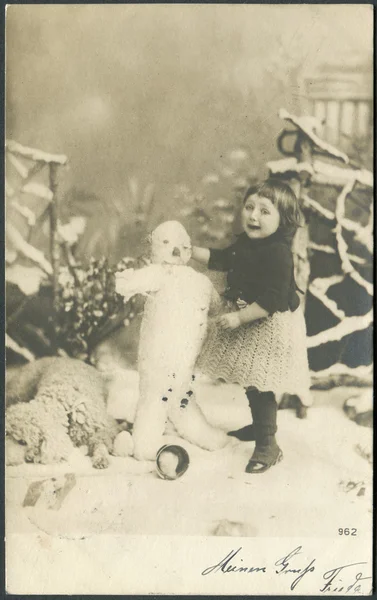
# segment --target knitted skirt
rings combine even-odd
[[[206,339],[197,363],[198,370],[214,379],[221,379],[229,383],[236,383],[246,387],[254,387],[260,391],[272,391],[278,398],[285,393],[299,396],[303,404],[308,406],[312,403],[309,392],[310,382],[306,342],[306,327],[303,313],[300,307],[296,311],[277,312],[270,316],[239,327],[235,330],[227,331],[222,330],[215,321],[210,323]]]

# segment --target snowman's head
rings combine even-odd
[[[151,261],[155,264],[164,264],[183,265],[187,264],[191,257],[192,252],[191,241],[189,236],[182,224],[177,221],[168,221],[159,225],[152,233],[150,237],[151,249]]]

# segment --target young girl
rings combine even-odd
[[[210,329],[198,363],[199,370],[214,378],[221,378],[227,382],[238,383],[245,387],[252,415],[252,424],[237,431],[228,433],[242,440],[256,440],[254,452],[246,468],[247,473],[262,473],[281,460],[283,455],[276,441],[277,421],[277,396],[286,393],[298,395],[304,405],[309,405],[309,374],[306,345],[306,329],[294,278],[294,268],[291,247],[292,238],[300,223],[300,213],[296,196],[289,186],[278,180],[269,179],[258,187],[247,189],[241,215],[243,232],[234,244],[222,250],[193,247],[193,258],[212,269],[227,272],[227,287],[223,295],[225,312]]]

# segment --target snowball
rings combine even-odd
[[[158,466],[162,476],[173,479],[177,477],[177,468],[179,463],[179,459],[176,455],[169,451],[165,451],[161,453],[158,459]]]
[[[133,441],[130,433],[126,431],[121,431],[117,436],[114,441],[113,452],[115,456],[126,457],[131,455],[133,451]]]

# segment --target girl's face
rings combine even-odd
[[[280,215],[278,210],[268,198],[255,194],[248,197],[243,207],[241,215],[242,228],[250,239],[260,239],[268,237],[277,231],[280,223]]]

